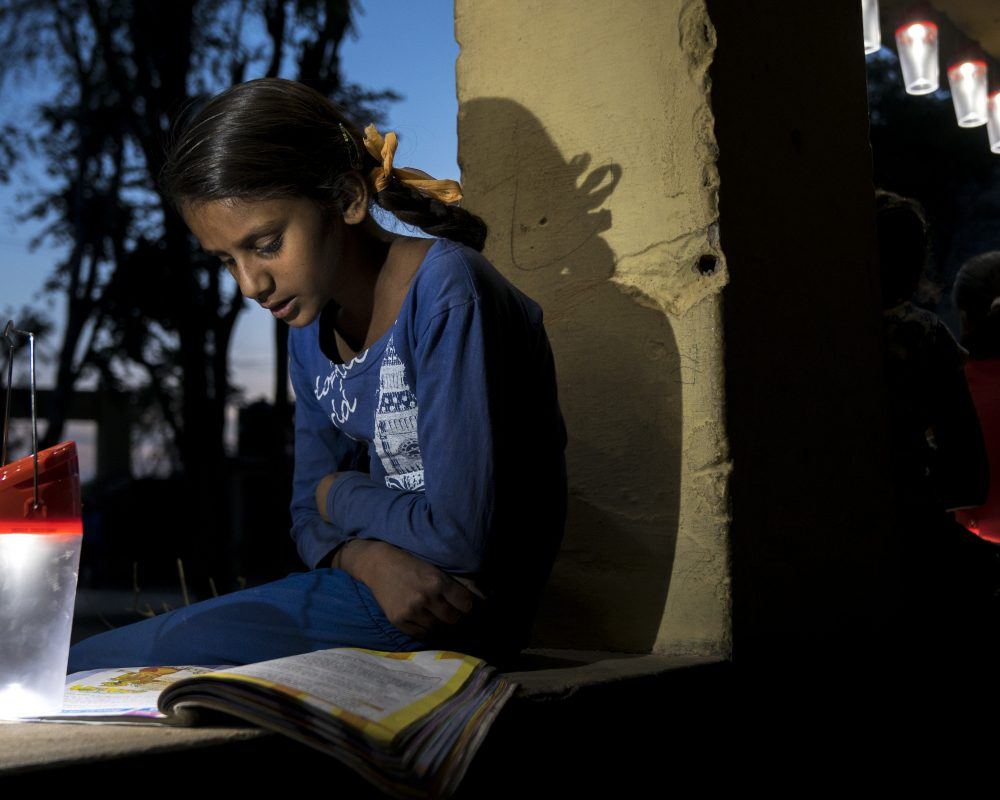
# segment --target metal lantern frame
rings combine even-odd
[[[7,465],[7,449],[12,391],[12,386],[14,351],[17,344],[15,336],[27,337],[29,347],[31,416],[32,422],[32,443],[34,490],[33,509],[39,509],[38,472],[37,420],[35,354],[34,333],[15,328],[13,321],[9,320],[0,334],[0,339],[8,348],[7,391],[3,424],[2,447],[0,451],[0,468]]]

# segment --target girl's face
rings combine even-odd
[[[318,206],[307,198],[298,197],[255,202],[248,201],[234,202],[220,201],[184,206],[182,217],[205,251],[219,258],[236,281],[242,294],[269,309],[278,311],[282,320],[294,327],[304,327],[316,319],[333,294],[334,265],[340,263],[343,252],[343,239],[337,219],[324,218]]]

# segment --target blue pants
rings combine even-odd
[[[414,639],[390,623],[368,586],[341,569],[330,567],[292,573],[276,581],[205,600],[86,638],[70,648],[67,673],[99,668],[169,665],[242,665],[323,649],[351,646],[395,652],[442,648],[490,658],[462,635],[464,620],[425,641]]]

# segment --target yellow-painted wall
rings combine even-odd
[[[718,242],[716,153],[707,74],[716,42],[703,0],[620,0],[609,2],[455,0],[455,30],[461,53],[457,63],[459,160],[466,206],[492,226],[484,254],[514,283],[541,304],[555,356],[561,403],[568,431],[569,508],[565,538],[535,626],[533,645],[640,652],[729,654],[730,598],[728,488],[731,469],[725,427],[720,294],[728,276]]]

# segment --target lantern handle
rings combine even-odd
[[[8,348],[7,388],[4,415],[2,449],[0,453],[0,469],[7,464],[7,447],[12,386],[12,377],[14,349],[17,344],[13,335],[27,336],[29,343],[31,416],[32,420],[32,442],[34,493],[33,510],[40,508],[38,489],[38,459],[36,393],[34,335],[33,333],[16,329],[12,320],[9,320],[0,335],[0,339]]]

